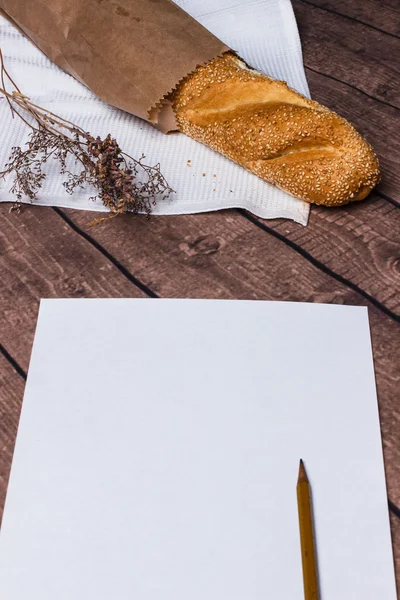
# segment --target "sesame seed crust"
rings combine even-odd
[[[330,206],[337,206],[365,198],[380,180],[378,160],[373,150],[349,122],[332,111],[292,90],[285,82],[275,80],[250,68],[234,54],[227,53],[200,67],[181,82],[171,96],[179,130],[233,160],[261,178],[308,202]]]

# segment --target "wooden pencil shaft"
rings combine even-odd
[[[315,545],[313,531],[313,523],[311,507],[310,488],[304,469],[300,473],[297,488],[297,493],[299,520],[302,559],[304,590],[304,594],[305,600],[318,600],[319,596],[317,574]]]

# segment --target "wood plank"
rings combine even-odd
[[[305,228],[289,221],[264,222],[269,226],[300,246],[325,265],[369,294],[395,313],[400,315],[400,210],[376,195],[372,195],[371,198],[361,203],[331,210],[321,207],[313,207],[310,217],[309,226]]]
[[[390,514],[390,520],[393,550],[395,571],[396,576],[397,590],[400,591],[400,519],[391,513]]]
[[[21,376],[19,376],[7,360],[0,353],[0,525],[2,517],[7,485],[15,441],[25,383]]]
[[[400,37],[400,3],[396,0],[379,0],[379,4],[374,0],[310,0],[310,3],[327,9],[360,21],[382,30],[390,34]]]
[[[381,165],[382,179],[378,189],[400,203],[400,172],[399,168],[400,144],[400,115],[399,110],[383,104],[346,85],[323,76],[307,69],[306,73],[312,97],[322,104],[327,106],[349,120],[364,137],[370,142],[378,156]]]
[[[265,299],[365,305],[365,299],[331,277],[325,274],[283,243],[253,225],[236,211],[228,211],[191,216],[154,217],[149,220],[127,216],[115,219],[101,226],[88,229],[92,216],[80,211],[66,210],[67,215],[79,226],[87,231],[142,281],[161,296],[168,297]],[[400,414],[397,408],[400,377],[397,358],[400,345],[400,327],[388,317],[370,305],[370,318],[374,348],[377,383],[380,402],[388,484],[391,500],[400,505]]]
[[[305,65],[344,81],[385,102],[400,107],[400,90],[397,84],[399,73],[398,57],[400,53],[400,39],[389,36],[360,23],[355,22],[298,0],[294,0],[293,5],[301,37]]]
[[[360,303],[357,296],[334,282],[327,285],[325,275],[310,274],[308,264],[293,258],[292,251],[283,251],[280,243],[269,236],[269,244],[258,238],[259,232],[233,211],[192,217],[153,218],[149,221],[129,217],[116,219],[101,227],[88,228],[93,215],[76,211],[67,211],[68,216],[79,216],[86,231],[109,249],[113,246],[120,250],[117,258],[145,283],[163,295],[195,297],[234,297],[307,300]],[[1,243],[2,257],[6,249],[9,256],[12,270],[18,265],[20,276],[27,269],[28,278],[18,282],[12,294],[1,298],[7,305],[21,298],[20,307],[28,308],[32,290],[32,266],[41,258],[45,242],[51,269],[46,271],[55,287],[48,288],[49,281],[34,281],[33,288],[36,292],[43,287],[48,291],[48,296],[59,295],[61,273],[68,273],[69,258],[63,255],[60,261],[57,240],[61,241],[62,246],[73,254],[78,248],[79,260],[72,256],[72,274],[81,268],[86,282],[94,279],[98,285],[98,260],[92,260],[97,251],[85,246],[82,251],[82,240],[78,235],[71,244],[67,234],[61,235],[54,220],[55,213],[46,209],[29,208],[13,224],[10,232],[8,224],[3,222]],[[387,403],[387,388],[382,388],[381,401],[381,415],[384,439],[387,474],[392,501],[400,500],[394,484],[398,481],[399,417],[393,410],[394,403]],[[376,311],[371,311],[371,317],[378,379],[391,378],[391,367],[385,366],[382,355],[389,360],[399,352],[396,348],[398,338],[395,327],[389,343],[387,338],[388,320]],[[19,335],[29,337],[29,320],[35,320],[35,313],[17,323]],[[113,267],[107,278],[107,284],[117,292],[121,290],[120,283],[114,281],[115,271]],[[11,403],[15,432],[19,401]],[[7,387],[1,385],[0,390],[6,390],[7,404],[11,402]],[[12,379],[7,366],[4,378],[10,383]],[[20,227],[21,219],[26,219],[21,234],[14,227]],[[90,287],[77,295],[89,295],[94,290]],[[6,214],[6,221],[16,216]],[[8,330],[8,340],[14,331]],[[394,386],[394,393],[398,388],[398,380]],[[13,381],[12,389],[19,390]],[[105,293],[113,291],[106,287]]]
[[[28,365],[40,298],[59,297],[141,297],[145,295],[124,277],[102,254],[71,229],[53,210],[40,208],[27,208],[21,215],[9,214],[7,206],[0,206],[0,270],[1,292],[0,330],[2,334],[2,343],[14,359],[26,370]]]

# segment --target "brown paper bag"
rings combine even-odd
[[[171,105],[164,97],[177,86],[178,82],[197,67],[228,51],[228,47],[170,0],[0,0],[0,6],[12,21],[56,64],[88,87],[102,100],[148,121],[165,133],[177,128]]]

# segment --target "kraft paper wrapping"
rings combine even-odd
[[[0,6],[11,20],[56,64],[89,88],[103,101],[137,116],[153,124],[164,133],[177,129],[171,105],[165,97],[179,82],[199,65],[207,62],[229,50],[220,40],[170,0],[0,0]]]

